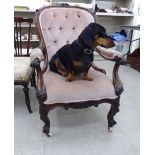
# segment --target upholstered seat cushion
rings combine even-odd
[[[30,78],[30,76],[32,72],[32,68],[30,66],[31,58],[29,57],[14,57],[14,81],[17,82],[27,82]]]
[[[44,80],[46,88],[47,94],[47,100],[43,103],[47,104],[62,103],[67,103],[85,101],[91,100],[110,99],[114,99],[118,97],[115,94],[114,88],[111,80],[104,74],[99,72],[92,69],[91,68],[88,75],[94,79],[93,81],[86,81],[82,80],[81,76],[76,77],[74,81],[70,82],[66,82],[64,77],[61,76],[48,70],[44,75]]]

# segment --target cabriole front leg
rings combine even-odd
[[[45,124],[43,128],[43,133],[44,133],[49,137],[53,136],[52,135],[49,131],[50,131],[50,121],[48,117],[48,113],[49,111],[48,107],[44,104],[41,103],[39,108],[40,118]]]
[[[109,112],[107,116],[108,122],[108,128],[109,132],[112,132],[112,127],[117,123],[114,119],[115,114],[118,112],[119,112],[119,104],[120,106],[119,102],[120,98],[119,97],[116,99],[115,100],[111,105],[110,111]]]

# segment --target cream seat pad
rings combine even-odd
[[[29,57],[14,57],[14,81],[17,82],[27,82],[30,78],[32,72],[32,68],[30,66],[31,58]]]

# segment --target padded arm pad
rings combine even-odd
[[[107,49],[103,47],[99,46],[96,47],[96,52],[100,54],[100,55],[106,59],[108,59],[112,60],[116,58],[122,58],[123,57],[121,53],[117,51],[111,49]]]
[[[34,60],[35,58],[39,58],[39,60],[42,60],[44,57],[42,52],[40,48],[35,48],[31,50],[31,55],[30,53],[31,60]]]

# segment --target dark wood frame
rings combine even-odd
[[[24,18],[26,19],[19,17],[14,17],[14,25],[15,23],[14,28],[14,57],[30,57],[29,49],[30,45],[30,39],[31,25],[33,21],[33,19],[31,18]],[[24,81],[14,81],[14,85],[22,85],[24,88],[23,89],[25,97],[25,103],[30,114],[31,113],[32,113],[30,102],[29,94],[29,90],[28,85],[29,85],[29,81],[31,81],[31,85],[32,87],[36,87],[35,77],[35,75],[36,77],[34,68],[31,69],[33,69],[31,77],[26,81],[22,82]],[[22,47],[23,47],[21,35],[22,35],[21,24],[23,23],[27,23],[29,25],[28,28],[28,39],[26,43],[27,46],[26,47],[27,51],[26,54],[22,52]],[[15,36],[19,36],[19,38],[17,37]]]
[[[40,116],[40,118],[45,124],[43,128],[43,132],[48,136],[51,134],[49,134],[50,126],[50,121],[48,117],[48,112],[53,109],[57,107],[64,107],[65,110],[68,110],[70,108],[78,109],[87,108],[91,106],[95,106],[96,108],[99,104],[103,103],[107,103],[111,104],[111,105],[110,112],[109,110],[107,117],[108,121],[108,125],[109,131],[116,123],[116,121],[114,119],[115,114],[119,111],[119,106],[120,96],[123,91],[123,85],[119,77],[118,72],[119,66],[122,64],[124,64],[124,62],[123,58],[120,58],[116,57],[113,59],[111,59],[111,61],[115,61],[115,64],[113,70],[113,83],[115,91],[115,93],[117,96],[117,98],[115,99],[104,99],[95,101],[93,100],[86,101],[82,102],[64,103],[57,103],[49,105],[44,104],[44,100],[45,102],[47,98],[46,88],[44,84],[43,74],[46,72],[48,65],[48,60],[47,51],[42,33],[41,34],[41,30],[39,22],[39,16],[42,12],[43,11],[49,8],[57,7],[61,7],[59,6],[46,6],[48,7],[44,7],[36,11],[35,19],[35,23],[38,30],[40,37],[41,45],[40,47],[44,56],[44,64],[42,68],[41,68],[40,64],[40,60],[37,58],[34,59],[31,63],[31,65],[35,68],[37,75],[37,79],[36,96],[38,100],[40,106],[39,110]],[[93,13],[86,9],[79,7],[71,7],[74,8],[79,8],[88,11],[94,18],[95,20],[95,16]],[[104,72],[104,70],[95,66],[93,66],[93,68],[99,71]],[[100,55],[103,57],[105,57],[101,55],[103,54]]]

